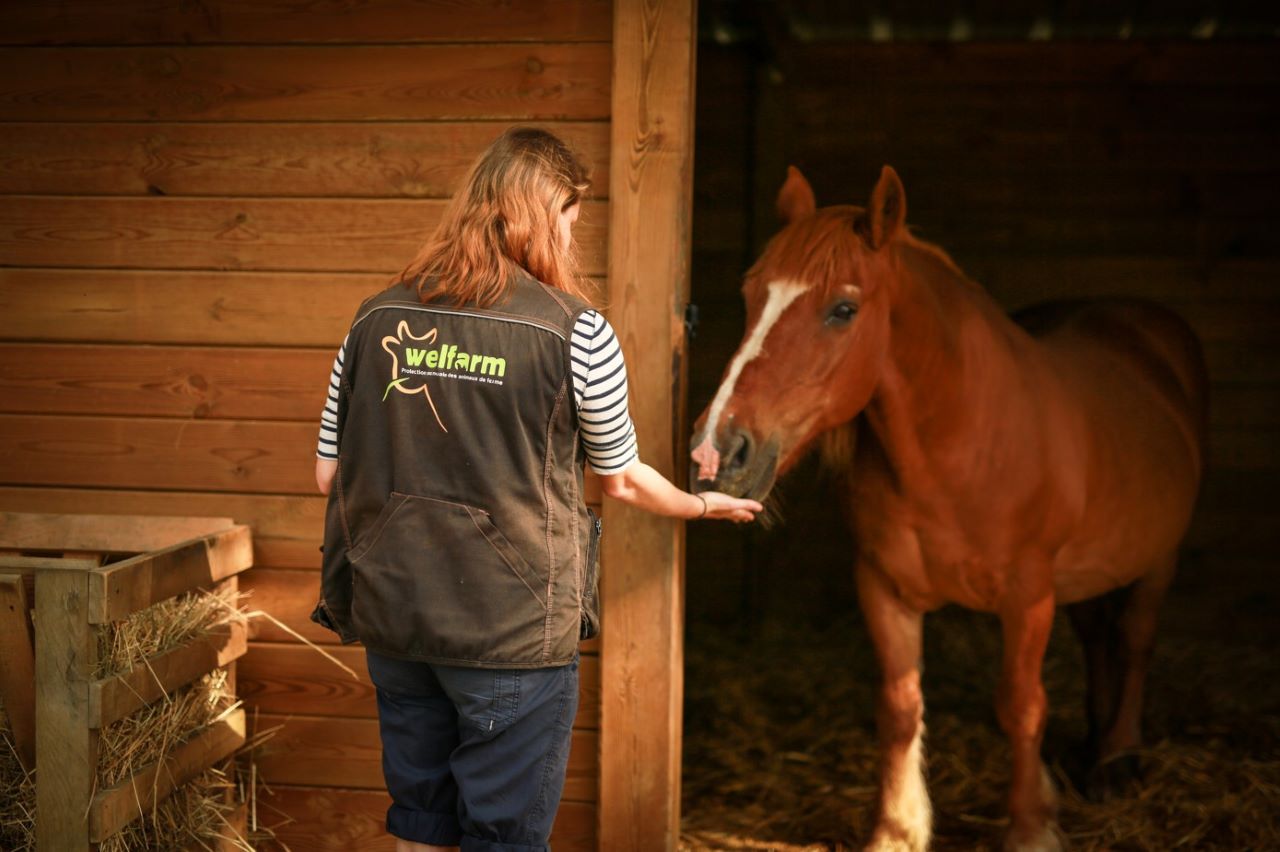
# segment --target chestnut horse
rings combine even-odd
[[[841,477],[857,546],[855,571],[860,603],[883,673],[878,712],[881,743],[880,802],[870,849],[925,849],[933,820],[923,772],[923,698],[920,685],[922,615],[949,602],[998,615],[1004,643],[996,714],[1013,750],[1006,849],[1057,849],[1056,794],[1039,755],[1048,709],[1040,671],[1057,604],[1064,604],[1086,647],[1095,774],[1124,767],[1126,752],[1139,745],[1143,683],[1160,602],[1173,575],[1179,543],[1188,527],[1203,465],[1208,381],[1198,341],[1183,321],[1166,309],[1136,300],[1044,304],[1012,319],[940,249],[907,233],[903,186],[894,170],[885,166],[865,210],[851,205],[816,209],[812,188],[793,167],[776,201],[785,224],[744,278],[748,329],[692,439],[698,486],[759,499],[816,443]]]

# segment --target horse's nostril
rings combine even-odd
[[[727,457],[728,461],[726,466],[728,470],[739,471],[746,467],[751,457],[751,441],[749,436],[743,433],[734,436]]]

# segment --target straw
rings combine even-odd
[[[105,789],[131,777],[136,771],[163,759],[174,749],[240,706],[228,688],[228,670],[220,668],[105,727],[99,735],[96,789]],[[142,804],[143,790],[135,791],[141,816],[100,844],[102,852],[166,848],[202,848],[212,850],[225,841],[235,849],[252,850],[254,842],[270,835],[262,828],[246,837],[239,836],[227,819],[240,803],[255,796],[254,786],[240,783],[235,760],[210,768],[147,811]],[[246,596],[229,588],[214,592],[196,592],[165,600],[100,629],[98,637],[99,660],[94,676],[99,679],[130,670],[148,660],[232,622],[245,623],[250,617],[241,604]],[[35,850],[35,776],[21,770],[9,728],[0,706],[0,849]],[[257,733],[252,746],[260,744],[271,731]]]
[[[845,614],[826,627],[773,621],[748,634],[691,626],[687,648],[682,850],[860,850],[873,829],[877,794],[876,687],[879,676],[868,638],[856,617]],[[1193,595],[1166,608],[1148,680],[1145,734],[1149,745],[1137,752],[1146,773],[1136,790],[1100,803],[1086,801],[1067,781],[1077,766],[1072,754],[1085,735],[1083,666],[1079,647],[1064,617],[1058,618],[1043,671],[1052,711],[1043,754],[1063,786],[1059,822],[1073,850],[1280,849],[1280,677],[1266,642],[1230,644],[1222,625],[1212,625],[1202,598]],[[949,608],[926,618],[925,691],[929,790],[934,804],[935,850],[998,849],[1007,821],[1008,745],[996,722],[992,703],[998,675],[1001,641],[998,622],[991,617]],[[1241,633],[1255,635],[1262,622]]]

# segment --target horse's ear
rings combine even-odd
[[[776,203],[778,214],[785,223],[791,223],[813,214],[817,208],[813,191],[807,180],[795,166],[788,166],[787,178],[779,192]]]
[[[887,165],[882,168],[880,177],[874,189],[864,218],[858,221],[859,229],[873,249],[878,249],[887,243],[904,224],[906,215],[905,191],[899,177],[893,168]]]

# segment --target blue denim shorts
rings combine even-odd
[[[549,849],[548,841],[563,789],[573,722],[578,702],[578,662],[555,668],[524,670],[466,668],[395,659],[366,649],[368,668],[377,693],[384,776],[393,803],[387,813],[387,832],[401,839],[442,846],[460,845],[464,852],[508,850],[539,852]]]

